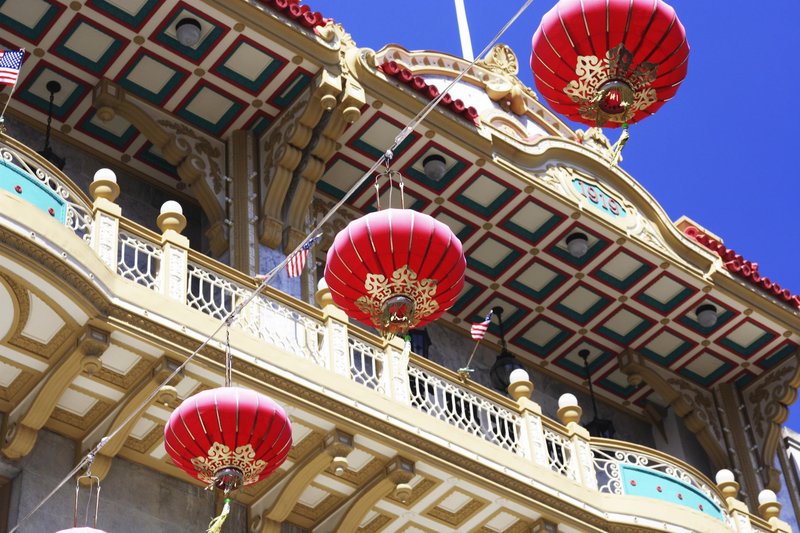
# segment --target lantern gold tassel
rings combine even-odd
[[[220,533],[223,525],[226,519],[230,513],[230,498],[225,498],[224,506],[219,516],[213,518],[208,527],[207,533]]]
[[[623,148],[629,139],[630,135],[629,136],[628,125],[627,123],[623,123],[621,136],[615,145],[614,148],[611,165],[612,167],[618,164],[621,157],[621,153]]]

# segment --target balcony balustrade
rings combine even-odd
[[[398,340],[388,342],[352,324],[334,306],[324,286],[316,297],[322,308],[316,308],[269,287],[245,307],[232,323],[230,328],[372,391],[377,403],[356,407],[378,412],[378,397],[384,397],[489,443],[496,451],[481,459],[508,472],[521,463],[510,460],[508,454],[524,459],[528,467],[518,474],[524,479],[546,470],[594,493],[615,496],[637,496],[690,508],[718,520],[723,528],[740,532],[783,531],[781,522],[771,515],[760,518],[749,513],[741,502],[689,465],[664,453],[623,441],[593,438],[578,424],[581,408],[567,400],[559,412],[562,424],[541,415],[539,407],[529,398],[533,385],[523,379],[511,384],[512,400],[414,354],[407,354]],[[187,239],[179,234],[185,221],[175,202],[166,202],[159,219],[160,235],[120,216],[120,208],[113,203],[119,190],[108,171],[98,173],[92,185],[93,203],[70,180],[28,149],[3,134],[0,138],[0,184],[8,194],[19,195],[47,214],[51,208],[61,214],[54,217],[72,230],[115,274],[148,291],[153,291],[219,321],[226,317],[257,288],[254,282],[235,270],[189,248]],[[438,444],[466,451],[470,447],[450,427],[425,424],[425,428],[438,427],[439,433],[426,435]],[[642,519],[635,523],[679,531],[690,531],[681,526]],[[583,501],[582,506],[614,519],[616,513],[597,507],[594,501]],[[46,199],[24,194],[30,186],[41,188]],[[14,213],[0,213],[0,224],[13,225]],[[397,423],[409,424],[397,415]],[[618,520],[627,521],[620,510]]]

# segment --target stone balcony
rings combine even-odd
[[[21,247],[9,243],[27,239],[27,246],[64,263],[87,288],[97,292],[122,313],[110,314],[109,324],[124,314],[128,321],[161,325],[141,334],[150,340],[167,344],[184,339],[177,358],[202,357],[212,376],[222,375],[223,330],[228,319],[236,382],[244,386],[252,376],[288,391],[282,400],[299,411],[319,410],[320,419],[332,412],[347,414],[367,434],[387,434],[396,441],[396,453],[416,458],[418,472],[428,456],[438,457],[436,464],[448,463],[454,478],[481,483],[501,501],[514,494],[549,508],[565,530],[629,531],[634,530],[767,532],[789,530],[778,517],[780,507],[766,490],[756,517],[737,498],[738,484],[723,470],[714,483],[693,467],[658,451],[623,441],[592,438],[580,424],[581,409],[570,394],[559,399],[559,422],[543,416],[527,374],[517,371],[509,390],[512,400],[405,350],[400,340],[386,341],[353,324],[336,308],[323,284],[317,292],[317,308],[268,287],[258,292],[258,281],[189,248],[188,240],[180,234],[186,222],[177,203],[165,202],[157,222],[162,233],[154,233],[123,217],[116,200],[120,191],[110,170],[96,173],[89,199],[66,177],[32,151],[4,135],[0,138],[0,239],[3,257],[12,257]],[[271,498],[256,496],[248,500],[253,531],[267,531]],[[141,461],[153,465],[152,453]],[[412,503],[406,510],[417,512]]]

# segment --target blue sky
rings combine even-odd
[[[799,170],[792,154],[798,153],[800,107],[796,96],[800,74],[793,63],[800,41],[795,22],[800,19],[800,1],[777,0],[767,4],[742,0],[670,0],[686,30],[691,49],[688,74],[675,98],[663,106],[656,115],[632,126],[621,166],[651,192],[673,221],[684,214],[724,239],[725,244],[759,265],[759,272],[800,294],[800,279],[794,266],[800,263],[800,225],[797,220]],[[406,0],[402,2],[373,0],[306,0],[311,7],[343,24],[358,45],[378,49],[391,42],[412,50],[436,50],[461,55],[453,0]],[[465,0],[473,47],[477,54],[522,5],[524,0]],[[555,4],[555,0],[536,0],[500,40],[514,50],[520,60],[520,77],[528,86],[535,87],[529,65],[531,38],[542,16]],[[800,431],[800,401],[790,409],[789,427]],[[617,130],[608,135],[615,141]]]

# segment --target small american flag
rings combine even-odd
[[[310,248],[320,240],[321,235],[317,235],[309,240],[295,253],[289,258],[286,268],[289,277],[296,277],[300,275],[306,263]]]
[[[24,55],[24,51],[0,50],[0,84],[10,85],[14,86],[18,79],[19,73]]]
[[[493,313],[491,309],[483,321],[479,323],[472,324],[471,329],[471,333],[472,339],[478,341],[482,340],[487,331],[492,319]]]

